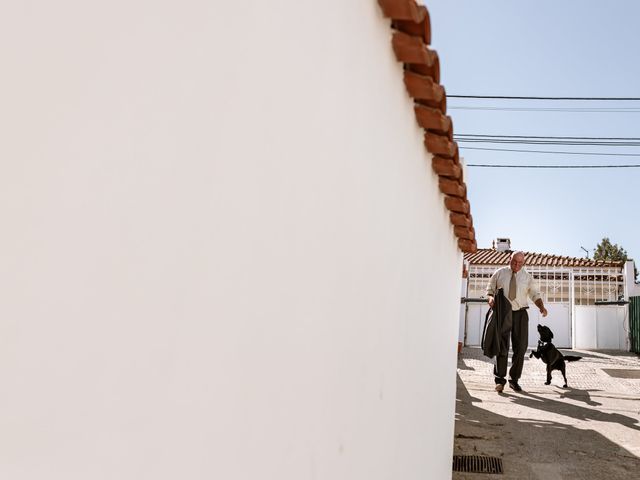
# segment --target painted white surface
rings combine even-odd
[[[571,333],[571,319],[570,315],[571,311],[569,303],[548,303],[544,305],[548,312],[547,317],[542,317],[539,310],[535,305],[531,305],[528,311],[529,321],[529,338],[528,342],[530,346],[537,346],[539,335],[537,329],[538,324],[544,325],[550,328],[554,335],[553,342],[556,347],[563,348],[572,348]]]
[[[594,306],[575,306],[574,309],[576,317],[575,326],[575,347],[583,349],[597,349],[597,343],[596,310]]]
[[[627,299],[633,296],[640,296],[640,284],[636,283],[635,274],[635,264],[634,260],[628,260],[625,264],[624,268],[625,288],[625,298]]]
[[[627,306],[575,306],[576,321],[575,342],[576,348],[581,349],[603,349],[628,350],[627,310]]]
[[[466,303],[460,303],[459,320],[458,342],[463,342],[464,344],[465,327],[466,307]],[[465,298],[467,295],[467,285],[468,281],[466,278],[462,278],[461,285],[461,298]]]
[[[402,72],[391,51],[389,24],[373,0],[239,2],[118,0],[102,2],[7,2],[0,17],[0,55],[3,67],[0,118],[0,220],[3,226],[0,260],[0,478],[15,480],[311,479],[352,480],[450,478],[451,468],[461,259],[402,79]]]
[[[466,336],[466,345],[471,346],[480,346],[482,338],[482,336],[486,314],[489,309],[488,303],[467,303]]]

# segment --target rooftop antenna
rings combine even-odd
[[[580,247],[584,252],[585,250],[586,256],[586,258],[589,259],[589,251],[583,247],[581,245]]]

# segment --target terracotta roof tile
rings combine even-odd
[[[391,19],[394,31],[391,42],[396,59],[404,64],[404,81],[406,90],[415,102],[415,113],[418,124],[425,130],[424,144],[427,150],[433,155],[432,168],[439,177],[439,188],[444,194],[444,205],[451,211],[450,220],[454,228],[454,233],[458,238],[458,246],[464,252],[471,253],[477,250],[475,235],[462,169],[460,165],[458,146],[453,140],[453,125],[450,117],[446,116],[446,91],[440,83],[440,64],[438,54],[427,46],[431,43],[431,28],[429,14],[427,8],[417,4],[415,0],[377,0],[385,16]]]
[[[460,226],[455,226],[454,231],[459,238],[470,240],[475,240],[475,232],[472,228]]]
[[[458,213],[450,212],[450,219],[451,223],[455,226],[459,226],[470,227],[472,226],[472,219],[471,215],[467,215]]]
[[[413,0],[377,0],[382,9],[385,16],[397,20],[409,20],[415,23],[421,23],[425,18],[428,15],[426,7],[419,5]]]
[[[467,194],[466,185],[461,180],[457,180],[444,177],[440,177],[439,182],[439,187],[441,191],[447,195],[455,196],[457,197],[466,198],[466,192]]]
[[[434,155],[432,162],[432,167],[436,174],[442,177],[445,177],[457,179],[462,179],[462,169],[460,165],[455,162],[455,159],[451,158],[446,158]]]
[[[419,22],[415,22],[412,20],[402,20],[398,19],[393,22],[393,28],[409,34],[413,36],[420,36],[426,45],[430,45],[431,41],[431,35],[430,20],[428,10],[423,6],[419,6],[420,10],[424,14],[424,18]]]
[[[409,71],[405,71],[404,76],[404,82],[409,95],[413,98],[424,102],[428,105],[432,105],[439,109],[443,113],[441,108],[443,99],[445,96],[445,91],[443,87],[434,81],[431,77],[422,75]]]
[[[475,240],[473,241],[465,239],[459,238],[458,241],[458,245],[460,249],[464,252],[468,252],[477,250],[477,248]]]
[[[457,145],[455,141],[450,141],[448,137],[427,131],[424,138],[425,142],[425,145],[430,152],[435,155],[439,155],[446,158],[451,158],[455,157],[457,150]]]
[[[452,132],[452,122],[450,117],[443,114],[440,110],[422,105],[415,105],[414,109],[417,121],[422,128],[442,134],[446,135],[450,132]]]
[[[433,65],[421,64],[406,64],[405,66],[406,70],[422,75],[427,76],[433,79],[436,83],[440,83],[440,65],[439,58],[436,51],[431,50],[433,54],[432,56],[433,60]]]
[[[435,60],[431,52],[426,46],[420,37],[412,36],[402,32],[397,31],[393,34],[392,41],[392,46],[397,60],[401,62],[412,64],[419,64],[432,65]]]
[[[559,266],[570,267],[584,267],[589,268],[612,267],[623,267],[624,261],[598,261],[590,259],[528,252],[525,252],[525,266],[542,266],[555,267]],[[465,253],[464,257],[470,264],[477,265],[508,265],[510,260],[511,251],[502,252],[492,249],[479,249],[474,253]]]
[[[445,205],[450,211],[458,213],[466,214],[470,214],[470,207],[469,203],[466,199],[458,198],[460,197],[445,196]]]

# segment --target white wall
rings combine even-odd
[[[544,325],[550,328],[554,334],[553,341],[554,345],[559,348],[572,348],[572,330],[571,307],[571,303],[558,303],[548,302],[544,304],[548,312],[547,316],[543,317],[537,307],[532,303],[527,313],[529,318],[528,337],[528,345],[533,348],[537,347],[539,336],[537,329],[537,325]]]
[[[628,324],[628,307],[608,305],[604,306],[581,306],[575,305],[575,312],[576,318],[575,323],[576,327],[575,332],[575,348],[582,349],[608,349],[629,351]]]
[[[0,107],[0,263],[0,479],[190,479],[402,479],[449,478],[451,462],[461,258],[402,81],[402,73],[391,52],[389,23],[374,0],[288,0],[239,2],[120,0],[97,2],[35,0],[31,2],[7,2],[0,17],[0,56],[3,67]]]
[[[624,267],[625,289],[625,298],[627,299],[632,296],[640,296],[640,284],[636,283],[635,276],[635,262],[632,260],[627,260]]]
[[[465,345],[470,346],[480,346],[484,327],[484,323],[486,319],[486,314],[489,309],[488,303],[484,302],[482,303],[470,303],[466,305],[466,330]]]
[[[465,335],[466,303],[461,302],[459,309],[459,315],[458,338],[458,342],[464,345]],[[460,292],[461,299],[466,298],[467,294],[468,279],[464,276],[469,274],[465,272],[463,274],[463,278],[461,279]]]

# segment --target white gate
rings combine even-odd
[[[627,314],[628,310],[626,306],[622,306],[608,305],[604,306],[592,305],[575,305],[575,312],[576,325],[575,332],[575,348],[582,349],[602,349],[627,350],[628,329]]]
[[[584,349],[603,349],[628,350],[628,331],[627,306],[609,305],[598,305],[599,302],[615,302],[624,297],[624,278],[621,270],[613,268],[585,268],[574,271],[573,278],[575,295],[574,318],[574,342],[575,348]]]
[[[553,344],[560,348],[572,348],[571,335],[571,309],[569,303],[544,303],[548,313],[547,317],[542,317],[537,307],[533,304],[528,311],[529,317],[529,346],[536,346],[539,338],[536,325],[540,324],[548,326],[552,331],[554,335]]]
[[[539,289],[548,312],[548,316],[543,319],[536,306],[532,304],[528,311],[529,319],[529,333],[528,342],[530,346],[536,346],[538,341],[537,324],[547,325],[554,333],[554,345],[563,348],[571,348],[572,344],[571,300],[572,271],[565,268],[550,268],[532,267],[525,269],[537,279]],[[469,303],[467,307],[467,326],[466,345],[479,345],[481,341],[482,331],[485,315],[488,308],[487,304]],[[497,267],[471,266],[469,272],[468,297],[477,298],[484,297],[487,284]]]
[[[537,308],[532,304],[529,310],[529,346],[536,346],[538,341],[537,324],[547,325],[554,333],[554,344],[560,348],[611,349],[626,349],[627,335],[626,307],[597,305],[598,302],[619,300],[624,292],[624,279],[620,268],[611,267],[595,268],[568,268],[548,267],[524,267],[537,281],[549,316],[542,318]],[[478,303],[472,302],[466,304],[465,344],[471,346],[480,346],[485,316],[488,309],[486,302]],[[486,286],[498,266],[482,266],[470,265],[469,272],[467,298],[479,300],[485,296]]]

